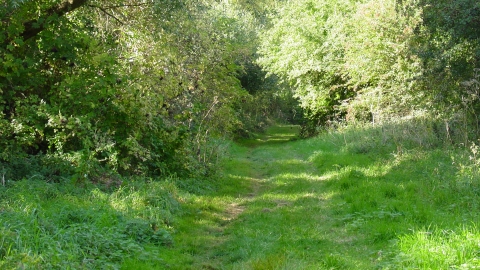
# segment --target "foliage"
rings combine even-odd
[[[355,99],[349,102],[347,120],[370,121],[374,123],[381,122],[391,116],[403,116],[415,112],[416,98],[420,95],[413,90],[414,86],[412,82],[421,72],[418,58],[410,52],[410,48],[415,28],[421,23],[421,12],[415,5],[415,1],[404,1],[400,4],[395,1],[367,1],[356,5],[356,9],[346,21],[345,36],[343,43],[345,53],[344,57],[345,65],[342,71],[348,80],[348,85],[356,89],[358,94]],[[368,113],[367,118],[364,113]]]
[[[333,0],[320,2],[305,0],[301,1],[287,1],[281,4],[273,15],[270,26],[262,32],[261,39],[259,64],[271,74],[276,74],[292,86],[304,109],[311,128],[306,129],[314,132],[319,125],[329,125],[330,121],[370,121],[376,123],[426,110],[443,121],[451,121],[462,109],[462,102],[469,97],[461,83],[471,79],[473,71],[479,64],[479,32],[476,26],[480,15],[477,1],[419,1],[415,0],[401,1],[370,1],[366,0],[350,1]],[[465,118],[473,119],[471,114]]]
[[[241,128],[237,130],[237,137],[251,137],[254,133],[263,131],[273,123],[300,123],[303,119],[302,108],[299,106],[298,101],[293,95],[291,88],[279,82],[278,78],[272,76],[265,78],[265,73],[259,70],[258,66],[254,65],[242,75],[240,79],[244,88],[252,92],[252,95],[244,97],[241,104],[235,107],[235,111],[241,121]]]
[[[307,118],[315,122],[341,118],[342,112],[337,109],[342,101],[352,97],[354,92],[344,86],[345,81],[340,72],[343,49],[336,44],[340,33],[337,28],[343,20],[343,16],[351,9],[350,1],[333,1],[329,2],[307,1],[289,1],[278,10],[278,14],[272,20],[272,27],[265,30],[261,36],[261,46],[259,51],[261,55],[258,62],[272,74],[276,74],[295,88],[295,96],[299,99]]]
[[[252,53],[250,49],[240,48],[239,43],[248,43],[248,25],[237,16],[219,8],[214,3],[189,1],[127,2],[113,1],[76,1],[76,7],[65,12],[57,10],[70,2],[48,1],[7,1],[1,15],[3,26],[0,35],[0,91],[2,95],[0,99],[0,159],[5,166],[28,156],[36,155],[50,159],[55,158],[71,165],[78,181],[97,177],[105,170],[127,175],[206,174],[220,152],[215,142],[241,128],[241,121],[234,108],[249,96],[237,78],[240,68],[234,61]],[[31,37],[25,36],[31,21],[37,30]]]

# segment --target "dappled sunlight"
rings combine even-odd
[[[224,168],[221,190],[204,195],[195,195],[189,202],[193,210],[188,226],[195,225],[194,231],[205,235],[190,241],[198,244],[197,251],[199,258],[216,260],[229,269],[232,264],[239,269],[250,269],[254,265],[274,265],[273,269],[280,265],[290,266],[303,263],[313,269],[323,269],[326,265],[346,269],[362,269],[381,268],[383,262],[392,263],[392,258],[402,261],[404,257],[394,257],[393,252],[398,252],[400,243],[407,243],[412,229],[424,228],[432,224],[457,224],[466,218],[475,215],[476,206],[469,204],[466,198],[464,204],[458,205],[452,202],[451,187],[442,183],[455,176],[455,169],[445,176],[440,176],[440,171],[451,164],[450,158],[438,159],[435,153],[426,153],[406,151],[393,155],[388,152],[363,153],[342,149],[341,144],[327,143],[318,138],[270,146],[266,141],[249,148],[234,148],[238,155],[229,160]],[[286,259],[275,264],[264,258],[270,257]],[[456,218],[450,214],[472,209]],[[202,251],[198,250],[208,246],[214,247]]]
[[[237,180],[241,180],[258,181],[262,181],[266,179],[258,178],[254,178],[254,177],[238,175],[229,174],[226,176],[230,179]]]
[[[320,150],[318,150],[314,151],[308,158],[307,161],[310,162],[315,162],[315,160],[316,160],[324,154],[324,152]]]
[[[388,175],[388,174],[394,167],[395,166],[391,163],[386,163],[388,162],[381,164],[375,164],[368,167],[355,168],[358,170],[362,172],[366,177],[380,177]]]
[[[335,192],[326,192],[320,191],[316,192],[310,191],[311,192],[305,191],[306,192],[290,193],[267,193],[262,195],[255,199],[256,203],[262,202],[264,204],[271,204],[281,206],[296,206],[294,207],[301,206],[306,206],[305,202],[313,203],[311,202],[320,203],[329,200],[333,198],[339,193]],[[296,201],[300,204],[295,205]]]
[[[300,166],[309,166],[312,164],[308,162],[297,158],[298,159],[280,159],[272,161],[271,163],[274,163],[271,165],[278,166],[293,166],[294,168]],[[305,169],[307,169],[306,167]]]
[[[273,126],[268,128],[264,133],[256,134],[255,138],[249,139],[242,139],[238,141],[240,144],[248,146],[253,147],[260,145],[266,146],[271,145],[276,145],[285,143],[297,139],[298,137],[300,127],[297,125],[279,125]]]
[[[294,125],[276,125],[278,126],[273,126],[267,129],[267,132],[260,137],[259,139],[263,142],[283,141],[284,142],[298,137],[299,127],[300,126]]]
[[[109,202],[110,206],[117,211],[122,212],[128,212],[134,210],[141,210],[144,206],[145,208],[144,200],[139,192],[133,192],[127,196],[122,198],[123,197],[112,196],[110,197]]]
[[[333,175],[317,175],[308,173],[304,172],[306,173],[300,173],[294,174],[290,173],[280,174],[273,177],[274,181],[280,181],[285,180],[288,182],[298,180],[300,180],[312,182],[329,180],[332,176]]]
[[[322,175],[323,180],[337,180],[343,178],[359,178],[372,177],[370,178],[382,177],[388,175],[394,166],[390,163],[384,164],[378,164],[376,165],[372,164],[371,166],[367,167],[350,166],[342,167],[335,164],[331,166],[331,170],[325,171]]]
[[[263,253],[279,245],[309,243],[310,247],[322,243],[322,247],[316,247],[322,251],[328,250],[341,255],[353,245],[363,250],[371,250],[375,243],[386,243],[406,230],[406,224],[413,221],[422,224],[434,218],[428,211],[427,206],[411,209],[410,204],[423,205],[423,198],[429,190],[417,189],[413,181],[404,176],[410,173],[421,170],[422,166],[428,167],[433,156],[419,153],[406,151],[392,155],[388,153],[376,155],[360,152],[352,152],[335,143],[328,144],[317,138],[313,139],[270,147],[269,143],[260,144],[247,155],[250,166],[246,163],[234,173],[227,175],[231,180],[261,182],[263,186],[256,193],[241,202],[242,209],[237,218],[241,223],[231,220],[240,235],[251,233],[247,228],[255,228],[256,241],[249,242],[253,249],[258,248]],[[339,260],[348,265],[368,264],[363,257],[371,257],[372,261],[378,259],[377,251],[371,251],[371,254],[359,253],[351,253],[341,260],[336,256],[321,255],[327,260]],[[231,243],[227,241],[226,245],[238,246],[240,243]]]

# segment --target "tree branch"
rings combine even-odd
[[[103,8],[108,9],[116,8],[127,7],[132,7],[147,6],[151,4],[145,3],[140,3],[138,4],[131,4],[117,5],[107,6],[103,6]]]
[[[90,7],[97,8],[101,10],[103,12],[109,16],[113,18],[122,25],[124,25],[124,23],[114,15],[110,13],[104,8],[99,6],[93,5],[87,5]]]
[[[57,6],[50,8],[44,12],[44,14],[37,19],[31,20],[23,24],[25,30],[19,35],[25,40],[27,40],[37,35],[45,29],[46,25],[45,20],[49,17],[53,15],[60,17],[86,4],[88,0],[67,0]],[[42,21],[42,23],[38,22]]]

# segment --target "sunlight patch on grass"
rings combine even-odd
[[[273,193],[268,193],[262,195],[256,199],[256,202],[263,202],[263,204],[270,204],[268,205],[276,206],[278,201],[279,202],[283,202],[289,204],[295,200],[302,195],[297,194],[293,194]]]
[[[118,196],[118,194],[113,194],[109,197],[110,205],[111,207],[117,211],[121,212],[126,213],[133,211],[138,211],[142,209],[145,205],[143,202],[143,198],[141,196],[139,192],[134,191],[130,193],[125,197]]]
[[[249,176],[245,176],[230,174],[228,174],[227,177],[234,180],[243,181],[261,181],[265,179],[256,178]]]
[[[325,190],[325,191],[318,195],[321,200],[323,200],[327,201],[332,199],[333,197],[338,196],[338,192],[329,190]],[[309,194],[311,193],[306,193]]]
[[[290,173],[286,173],[278,175],[277,174],[274,178],[276,183],[293,183],[290,181],[301,180],[309,182],[316,182],[329,180],[332,176],[333,175],[317,175],[304,172],[306,173],[296,173],[294,174]]]
[[[454,265],[459,266],[454,269],[476,269],[480,267],[480,260],[479,256],[480,248],[480,233],[476,226],[464,226],[463,228],[459,228],[452,230],[448,230],[437,228],[432,228],[423,230],[415,231],[411,234],[400,236],[398,245],[401,252],[397,257],[401,262],[402,266],[410,268],[423,268],[427,267],[431,269],[451,269]]]
[[[289,141],[296,140],[298,137],[300,127],[296,125],[279,125],[273,126],[268,128],[264,133],[255,134],[255,138],[237,140],[239,144],[250,147],[255,147],[260,145],[265,146],[271,145],[269,146],[278,145]]]
[[[301,160],[297,158],[293,158],[295,159],[285,159],[275,160],[271,163],[284,166],[287,165],[287,166],[290,165],[310,165],[310,163],[306,161]]]

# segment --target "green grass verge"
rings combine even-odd
[[[35,180],[23,180],[6,187],[0,187],[0,265],[0,269],[118,269],[122,263],[140,259],[156,269],[163,264],[158,250],[173,243],[169,224],[173,223],[174,214],[181,209],[177,199],[177,190],[172,180],[161,182],[151,182],[139,181],[133,182],[112,192],[106,192],[94,187],[79,187],[68,184],[49,183]]]
[[[464,150],[445,146],[430,134],[422,135],[400,126],[352,128],[324,134],[314,139],[296,140],[297,126],[277,126],[253,139],[232,143],[216,177],[205,180],[171,178],[163,181],[134,180],[108,193],[96,187],[82,187],[31,180],[20,181],[0,189],[0,269],[474,269],[480,267],[479,195],[480,186],[476,145]]]

